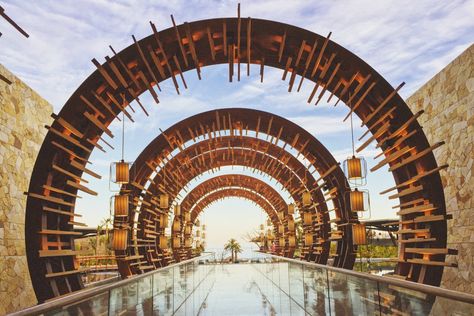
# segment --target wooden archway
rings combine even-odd
[[[383,152],[384,159],[379,164],[389,164],[397,186],[386,191],[399,191],[390,198],[400,198],[400,255],[396,273],[400,278],[439,286],[444,266],[451,266],[445,260],[445,256],[454,252],[446,248],[446,213],[443,189],[439,173],[444,166],[438,167],[432,152],[443,143],[429,144],[417,120],[420,113],[413,114],[398,93],[400,86],[395,89],[379,74],[360,58],[327,37],[290,25],[272,21],[239,17],[212,19],[180,24],[159,32],[152,26],[152,34],[138,41],[109,58],[102,64],[93,59],[97,69],[80,85],[57,115],[44,140],[33,171],[28,192],[25,235],[29,267],[33,285],[39,302],[80,289],[82,285],[75,262],[74,237],[75,200],[78,189],[93,194],[81,177],[84,172],[97,176],[88,166],[88,159],[93,149],[105,150],[106,142],[104,135],[113,136],[107,126],[123,112],[132,119],[130,104],[134,100],[145,110],[139,99],[142,92],[149,91],[154,99],[159,103],[159,83],[171,77],[178,94],[182,87],[178,80],[185,71],[195,70],[201,79],[203,67],[219,64],[229,64],[229,81],[241,80],[240,66],[235,74],[235,66],[247,62],[247,75],[250,71],[250,64],[258,64],[263,82],[265,65],[283,70],[283,79],[289,79],[288,91],[297,91],[304,80],[315,86],[307,102],[318,103],[325,95],[352,106],[353,112],[360,117],[370,136],[360,150],[373,141]]]

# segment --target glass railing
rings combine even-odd
[[[181,314],[187,310],[197,311],[207,295],[212,285],[213,278],[208,278],[216,266],[206,263],[210,261],[216,261],[213,252],[201,256],[124,280],[102,286],[85,289],[57,299],[18,312],[11,315],[46,315],[50,316],[65,315],[172,315]]]
[[[474,315],[474,295],[449,290],[393,278],[373,275],[276,256],[268,255],[265,264],[257,264],[253,265],[263,276],[263,283],[267,282],[276,286],[290,298],[290,304],[280,311],[280,314],[294,314],[292,310],[304,310],[306,315],[430,315]],[[262,289],[271,287],[261,283]]]

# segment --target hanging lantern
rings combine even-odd
[[[127,247],[128,231],[127,229],[114,229],[113,232],[113,239],[112,246],[113,250],[118,250],[122,251],[126,250]]]
[[[173,248],[180,248],[181,246],[181,241],[179,237],[174,237],[173,240]]]
[[[289,247],[295,247],[296,243],[296,237],[293,235],[289,235],[288,237],[288,241]]]
[[[206,242],[204,242],[206,241],[202,242],[202,247],[204,250],[206,246]]]
[[[200,248],[201,246],[201,242],[200,241],[196,241],[195,246],[195,248]]]
[[[265,235],[262,231],[259,235],[260,242],[261,241],[263,241],[265,237]]]
[[[200,226],[200,220],[198,219],[196,219],[194,225],[196,226]]]
[[[355,189],[350,192],[350,200],[351,210],[354,212],[361,212],[365,211],[364,204],[364,192],[357,189]]]
[[[188,212],[185,212],[184,215],[184,219],[186,222],[190,222],[191,220],[191,214],[188,210]]]
[[[295,224],[294,219],[290,218],[289,220],[288,218],[288,230],[290,231],[294,231],[295,229]]]
[[[288,214],[294,214],[295,209],[295,205],[292,203],[291,202],[288,206]]]
[[[190,248],[192,245],[192,239],[190,238],[185,238],[185,247]]]
[[[160,208],[164,209],[168,208],[168,195],[166,194],[162,194],[159,196],[160,200]]]
[[[181,230],[181,225],[180,221],[175,219],[173,223],[173,228],[172,226],[173,231],[178,232]]]
[[[284,234],[284,227],[281,223],[278,228],[279,235],[280,234]]]
[[[305,246],[309,246],[313,244],[313,234],[311,233],[305,233],[305,237],[304,240]]]
[[[159,227],[162,229],[164,229],[168,227],[169,221],[168,216],[164,214],[161,214],[160,217],[160,223]]]
[[[128,183],[129,181],[129,163],[122,160],[121,161],[116,163],[115,166],[115,183],[121,184]]]
[[[264,224],[260,224],[260,230],[262,230],[263,232],[264,228]]]
[[[365,158],[352,156],[352,157],[345,160],[343,164],[344,173],[351,184],[356,185],[364,185],[366,182],[366,174],[367,170]]]
[[[206,230],[206,226],[204,223],[202,226],[202,230],[205,231]]]
[[[271,226],[272,224],[272,222],[270,218],[268,218],[267,221],[267,226]]]
[[[206,238],[206,233],[203,231],[201,234],[201,238],[204,239]]]
[[[197,236],[195,237],[200,237],[201,233],[200,230],[197,230],[195,235]]]
[[[305,212],[303,215],[303,224],[306,225],[312,225],[313,219],[313,214],[309,212]]]
[[[164,235],[160,235],[159,238],[159,247],[162,249],[167,249],[168,247],[168,237]]]
[[[180,216],[181,214],[181,208],[179,204],[176,204],[174,207],[174,215],[176,216]]]
[[[128,215],[128,211],[129,197],[128,195],[115,195],[114,198],[114,216],[119,217],[123,217]]]
[[[303,204],[303,206],[310,206],[311,204],[311,193],[309,191],[305,191],[302,196]]]
[[[188,225],[186,225],[185,228],[185,233],[186,235],[190,235],[191,233],[192,226]]]
[[[281,247],[285,247],[285,239],[284,237],[280,237],[279,240],[279,246]]]
[[[353,244],[356,245],[364,245],[367,243],[366,236],[366,232],[365,225],[363,224],[353,224],[352,226]]]

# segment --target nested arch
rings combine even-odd
[[[129,104],[147,90],[158,101],[157,84],[171,77],[177,90],[182,88],[178,80],[180,73],[196,69],[202,78],[200,70],[206,66],[229,63],[229,78],[235,80],[239,73],[233,71],[237,51],[241,61],[259,65],[262,70],[266,66],[282,69],[289,82],[289,90],[296,90],[303,80],[315,86],[307,101],[315,102],[325,96],[353,104],[355,114],[359,116],[383,152],[384,162],[389,165],[397,186],[390,189],[398,191],[394,198],[400,198],[402,227],[399,233],[403,241],[397,273],[410,280],[436,285],[440,282],[446,254],[446,214],[444,196],[438,167],[432,152],[439,144],[429,144],[414,115],[397,92],[384,78],[360,58],[336,43],[310,31],[279,22],[257,19],[220,18],[187,23],[158,32],[154,27],[151,35],[140,40],[109,58],[104,64],[96,63],[98,68],[78,88],[66,103],[49,129],[39,153],[31,178],[26,209],[26,242],[30,274],[39,301],[80,289],[82,285],[78,272],[74,272],[73,227],[74,209],[77,190],[88,190],[78,184],[87,164],[87,160],[94,149],[103,149],[104,145],[100,138],[111,134],[107,126],[125,110],[129,116]],[[49,270],[56,272],[68,272],[67,276],[59,278],[46,278]],[[426,255],[421,248],[433,248],[435,253]],[[49,239],[58,239],[58,244],[51,243]],[[423,236],[418,235],[420,230],[427,231]],[[45,185],[62,191],[47,189]],[[411,251],[405,251],[408,245]]]

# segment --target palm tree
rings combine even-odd
[[[242,249],[240,244],[233,238],[231,238],[224,246],[224,250],[231,251],[231,254],[232,262],[235,263],[237,259],[237,254],[242,252]]]

